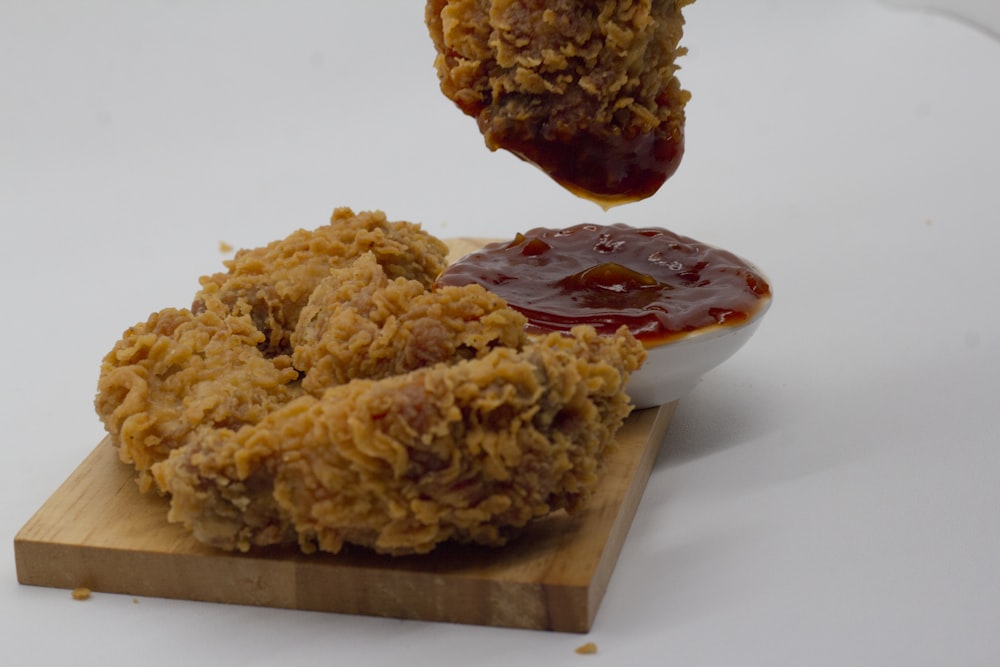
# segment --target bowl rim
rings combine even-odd
[[[737,324],[712,324],[670,337],[660,342],[646,342],[641,339],[648,352],[658,349],[695,342],[699,342],[733,334],[739,331],[756,324],[766,313],[770,309],[773,300],[771,294],[763,297],[754,312],[745,320]]]

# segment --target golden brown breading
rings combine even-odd
[[[374,257],[387,275],[413,279],[416,285],[430,285],[446,264],[447,245],[408,222],[388,222],[383,212],[354,214],[349,208],[335,209],[329,224],[314,231],[299,230],[287,238],[253,250],[242,250],[227,264],[229,272],[201,278],[202,286],[190,311],[166,308],[126,331],[102,363],[95,406],[123,461],[135,464],[143,489],[149,486],[148,468],[181,444],[197,428],[237,427],[255,421],[302,393],[297,369],[293,368],[289,340],[300,311],[314,288],[336,268],[353,261],[362,252]]]
[[[227,274],[205,279],[194,311],[167,308],[128,330],[103,361],[95,406],[123,460],[135,464],[143,488],[155,487],[171,497],[170,519],[188,525],[200,541],[225,549],[296,543],[303,549],[336,552],[349,542],[390,554],[425,553],[446,539],[499,545],[526,522],[559,509],[575,510],[592,491],[602,454],[631,408],[623,386],[645,357],[643,346],[625,328],[613,337],[598,336],[590,326],[536,341],[525,336],[525,318],[478,285],[429,289],[444,260],[444,245],[405,223],[385,223],[384,215],[340,212],[333,217],[345,226],[300,233],[258,250],[240,252]]]
[[[520,350],[498,347],[479,359],[439,365],[376,381],[359,379],[329,389],[319,398],[307,395],[286,404],[256,424],[237,429],[198,430],[190,443],[153,468],[158,482],[172,494],[170,520],[185,523],[203,543],[230,549],[287,542],[295,536],[303,550],[339,551],[348,542],[391,554],[425,553],[446,539],[493,545],[505,544],[512,531],[557,509],[574,510],[588,497],[596,482],[601,456],[631,408],[622,389],[629,373],[644,360],[645,348],[624,329],[613,337],[598,336],[591,327],[579,327],[569,336],[553,334]]]
[[[689,97],[675,77],[677,57],[686,52],[679,44],[685,24],[680,9],[694,0],[428,0],[425,19],[438,53],[435,62],[443,93],[477,121],[490,150],[504,148],[537,165],[570,190],[606,205],[648,197],[676,170],[683,152],[684,107]]]
[[[520,348],[526,340],[524,316],[507,307],[502,299],[478,286],[427,291],[423,283],[403,278],[390,279],[371,253],[367,253],[349,266],[335,270],[314,289],[291,337],[294,366],[305,374],[301,384],[308,393],[318,394],[331,385],[345,383],[355,378],[377,379],[446,361],[450,362],[480,356],[495,346]]]
[[[310,231],[301,230],[261,248],[239,251],[234,258],[225,262],[229,271],[200,278],[202,287],[191,309],[198,313],[208,297],[218,298],[236,314],[249,314],[266,337],[262,347],[268,356],[290,353],[289,339],[301,311],[312,292],[333,268],[340,267],[366,252],[373,253],[388,275],[416,280],[429,287],[446,265],[447,246],[411,222],[389,222],[384,213],[377,211],[356,214],[348,208],[339,208],[334,211],[329,225]]]
[[[140,485],[148,488],[147,469],[186,441],[192,431],[202,427],[237,427],[259,421],[276,407],[299,395],[298,374],[287,355],[265,358],[258,346],[265,338],[248,316],[232,316],[218,300],[210,299],[202,312],[196,315],[187,310],[167,309],[151,315],[148,320],[129,329],[103,360],[95,406],[123,461],[133,463],[141,474]]]

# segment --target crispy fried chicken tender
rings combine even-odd
[[[192,310],[166,308],[127,330],[102,362],[95,407],[122,459],[137,468],[140,486],[170,496],[169,520],[186,524],[200,541],[228,550],[283,544],[337,553],[348,542],[389,554],[426,553],[445,539],[499,545],[528,521],[559,509],[574,510],[588,497],[596,480],[602,454],[631,408],[623,386],[645,356],[644,348],[625,328],[610,338],[587,327],[537,340],[525,335],[525,317],[479,285],[433,288],[444,261],[446,246],[408,223],[387,223],[383,214],[356,215],[341,208],[328,227],[296,234],[263,248],[239,252],[227,273],[205,278]]]
[[[336,553],[348,542],[393,555],[428,552],[445,540],[500,546],[529,521],[560,509],[575,510],[588,498],[596,483],[601,458],[631,407],[622,385],[645,357],[645,348],[624,329],[612,337],[597,335],[591,327],[579,327],[569,336],[554,334],[517,350],[500,346],[480,358],[438,365],[379,380],[358,379],[329,389],[320,397],[305,395],[278,409],[253,426],[197,432],[191,442],[154,467],[157,480],[171,495],[170,520],[185,523],[201,541],[223,549],[242,549],[297,540],[303,551],[319,550]]]
[[[676,59],[686,51],[679,44],[685,23],[680,9],[694,0],[428,0],[426,7],[426,22],[437,51],[435,63],[443,93],[465,113],[475,118],[490,150],[505,149],[538,166],[566,188],[607,206],[651,196],[679,166],[683,150],[684,108],[690,96],[676,80]]]
[[[265,337],[262,348],[268,355],[290,354],[290,338],[302,309],[319,283],[327,277],[331,269],[345,265],[364,253],[372,252],[391,278],[402,277],[418,281],[429,287],[446,265],[447,246],[412,222],[389,222],[382,211],[356,213],[348,208],[339,208],[334,211],[329,225],[312,231],[300,230],[283,239],[259,248],[239,251],[233,259],[226,262],[228,271],[200,278],[201,288],[191,309],[199,313],[208,297],[220,299],[235,314],[249,314]]]
[[[259,421],[268,413],[302,393],[289,355],[265,358],[258,346],[265,338],[248,316],[232,316],[218,300],[209,300],[200,314],[171,308],[152,314],[146,321],[128,329],[103,360],[95,406],[123,461],[132,463],[141,474],[140,485],[148,488],[148,469],[186,441],[192,432],[200,428],[238,427]]]
[[[389,222],[381,211],[355,214],[348,208],[335,209],[329,224],[313,231],[300,230],[262,248],[241,251],[227,264],[230,271],[201,278],[202,286],[191,310],[166,308],[127,330],[103,360],[95,408],[124,461],[136,465],[143,489],[149,486],[148,468],[185,442],[190,433],[200,428],[236,428],[257,421],[277,407],[302,394],[300,371],[293,366],[289,341],[299,313],[318,284],[330,276],[331,269],[349,264],[363,253],[378,263],[383,274],[413,281],[413,285],[429,286],[446,264],[447,246],[411,222]]]
[[[504,300],[478,286],[429,290],[420,282],[403,278],[390,279],[371,253],[367,253],[346,268],[333,270],[315,289],[301,312],[298,324],[291,337],[294,366],[305,374],[301,384],[305,390],[315,394],[332,385],[345,383],[355,378],[379,379],[442,362],[477,357],[497,346],[520,348],[526,340],[524,316],[506,306]]]

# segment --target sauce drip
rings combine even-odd
[[[648,133],[629,137],[608,132],[581,131],[564,139],[544,139],[540,137],[527,137],[486,135],[491,146],[503,148],[541,169],[559,184],[574,194],[593,201],[606,210],[610,207],[644,199],[654,194],[678,169],[684,152],[683,132],[679,129],[668,130],[657,128]]]
[[[464,285],[476,282],[505,299],[511,307],[527,316],[531,332],[565,331],[579,324],[591,324],[601,333],[611,334],[624,324],[646,345],[656,345],[705,327],[738,325],[749,320],[771,295],[769,284],[752,266],[734,254],[658,228],[635,228],[620,224],[608,226],[585,224],[560,230],[539,228],[520,234],[511,242],[492,243],[452,264],[438,279],[438,285]]]

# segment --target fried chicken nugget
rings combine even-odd
[[[200,428],[237,427],[259,421],[268,413],[302,393],[297,381],[299,374],[288,355],[266,358],[258,347],[265,339],[249,316],[230,315],[227,308],[215,299],[208,299],[201,313],[169,308],[151,315],[147,321],[129,328],[102,361],[95,407],[123,461],[133,463],[140,475],[140,486],[147,490],[150,480],[146,473],[155,462],[164,459],[170,451],[184,444],[192,432]]]
[[[199,430],[189,444],[154,466],[155,478],[171,494],[170,520],[187,525],[199,540],[223,549],[241,549],[296,540],[304,551],[338,552],[349,542],[389,554],[427,553],[444,540],[500,545],[529,521],[559,509],[574,510],[589,496],[596,482],[600,459],[631,408],[622,390],[628,376],[644,360],[645,348],[624,328],[612,337],[598,335],[591,327],[577,327],[570,337],[555,333],[521,349],[497,348],[480,358],[430,367],[376,381],[359,379],[327,390],[321,397],[305,395],[272,412],[260,422],[240,429]]]
[[[490,150],[505,149],[540,168],[569,190],[608,206],[649,197],[675,172],[683,154],[684,107],[690,96],[678,83],[676,59],[686,51],[679,44],[685,23],[680,10],[694,0],[428,0],[426,7],[426,22],[437,51],[435,63],[443,93],[465,113],[475,118]]]
[[[504,300],[478,286],[452,287],[430,291],[420,282],[403,278],[390,279],[373,254],[367,253],[349,266],[331,271],[312,293],[291,336],[294,366],[305,374],[301,384],[308,393],[318,394],[331,385],[346,383],[355,378],[378,379],[403,373],[440,362],[474,358],[497,346],[520,348],[526,341],[524,316],[506,306]]]
[[[196,313],[201,311],[207,298],[216,297],[236,314],[249,314],[265,336],[262,348],[268,356],[291,353],[290,338],[301,311],[316,286],[329,275],[331,268],[340,267],[367,252],[373,253],[388,275],[416,280],[429,287],[446,265],[447,245],[420,229],[419,225],[404,221],[390,222],[381,211],[354,213],[350,208],[337,208],[328,225],[312,231],[298,230],[287,237],[260,248],[242,250],[226,263],[228,271],[200,278],[201,288],[191,309]]]

